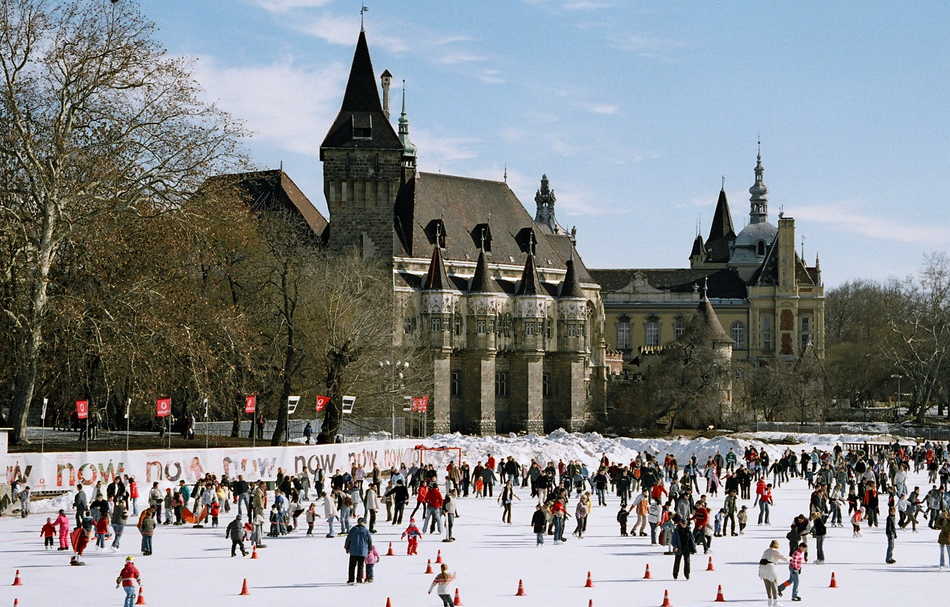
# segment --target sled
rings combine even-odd
[[[203,523],[207,518],[209,514],[209,510],[208,506],[203,506],[197,518],[197,524]]]
[[[194,513],[188,509],[183,507],[182,510],[182,519],[184,523],[191,524],[196,524],[198,520]]]
[[[72,548],[73,552],[77,552],[79,539],[85,532],[82,527],[76,527],[70,534],[70,544]]]

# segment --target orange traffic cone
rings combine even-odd
[[[523,583],[523,580],[519,579],[518,586],[515,596],[526,596],[526,594]]]
[[[829,588],[837,588],[838,586],[835,575],[835,572],[832,572],[830,581]]]
[[[255,544],[252,548],[252,552],[250,558],[250,559],[255,560],[259,558],[256,545]]]
[[[144,597],[144,591],[142,586],[140,585],[138,590],[138,594],[137,598],[135,602],[135,605],[145,605],[146,603]]]
[[[241,596],[245,596],[250,595],[248,583],[246,578],[244,578],[242,588],[239,594]]]
[[[708,563],[706,569],[706,571],[714,571],[715,569],[713,563],[711,555],[708,559]]]
[[[388,552],[387,550],[386,555],[387,556],[395,556],[395,554],[393,549],[392,542],[389,542]]]
[[[646,564],[645,572],[643,578],[644,579],[652,579],[652,575],[650,569],[650,565]]]
[[[672,604],[669,598],[668,591],[669,590],[664,590],[664,594],[663,601],[661,605],[661,607],[672,607]]]
[[[391,599],[388,597],[387,596],[386,603],[386,607],[392,607]]]
[[[714,602],[726,602],[722,589],[722,585],[718,585],[716,599],[715,597]]]
[[[15,578],[13,581],[12,586],[18,586],[23,585],[22,581],[20,577],[20,571],[18,568],[15,573]]]
[[[453,605],[458,607],[463,605],[462,601],[461,600],[460,593],[458,588],[456,588],[453,603]]]
[[[426,574],[430,574],[434,573],[434,572],[431,566],[431,560],[427,559],[427,565],[426,569],[424,573]]]
[[[584,587],[589,588],[593,587],[594,585],[592,581],[591,573],[592,572],[588,571],[586,581],[584,585]]]
[[[437,553],[437,557],[435,561],[436,564],[440,564],[444,562],[443,561],[441,555],[441,550],[438,550]]]

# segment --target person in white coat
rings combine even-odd
[[[766,589],[769,607],[778,606],[778,599],[777,576],[774,566],[777,562],[789,560],[780,550],[780,543],[774,539],[763,553],[760,560],[758,575],[763,581]]]
[[[328,526],[328,533],[325,537],[330,538],[335,537],[334,528],[334,520],[338,518],[338,511],[336,503],[336,497],[331,493],[326,493],[323,498],[323,504],[325,516]]]
[[[380,507],[380,501],[378,497],[377,484],[370,484],[364,495],[364,504],[368,521],[368,525],[370,533],[376,533],[375,526],[377,512]]]

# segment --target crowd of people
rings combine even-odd
[[[512,456],[450,463],[438,469],[432,465],[403,465],[383,471],[377,465],[309,474],[288,474],[279,468],[272,484],[206,473],[193,483],[162,488],[156,481],[141,497],[134,476],[122,475],[89,488],[78,485],[72,501],[74,521],[63,511],[47,519],[40,532],[46,550],[74,550],[71,563],[77,566],[91,541],[98,550],[120,550],[124,529],[132,523],[140,530],[142,556],[153,554],[155,532],[162,526],[218,527],[220,516],[230,517],[224,531],[232,558],[263,546],[264,537],[277,538],[293,533],[315,534],[318,525],[325,525],[327,539],[344,534],[348,584],[371,583],[380,557],[372,538],[381,524],[392,525],[406,541],[406,553],[416,554],[420,538],[427,536],[452,542],[461,499],[496,500],[502,525],[530,525],[537,546],[564,544],[570,519],[574,519],[573,538],[583,540],[593,512],[608,510],[608,496],[615,505],[619,536],[642,538],[672,557],[672,577],[690,579],[692,555],[709,552],[714,541],[726,541],[744,535],[748,524],[769,525],[777,490],[794,478],[803,480],[811,491],[799,514],[788,522],[785,547],[777,538],[762,553],[758,570],[771,606],[790,588],[792,601],[800,601],[799,584],[805,565],[825,562],[829,528],[843,527],[845,515],[850,519],[853,536],[884,523],[883,562],[896,563],[896,543],[902,532],[917,533],[920,525],[938,531],[939,567],[950,565],[950,456],[945,445],[925,443],[913,446],[889,445],[884,448],[786,450],[773,458],[763,449],[728,450],[700,461],[695,455],[682,462],[669,453],[660,458],[644,452],[627,462],[612,461],[605,455],[592,467],[581,461],[519,462]],[[14,478],[13,493],[21,502],[21,516],[29,516],[30,488]],[[535,504],[530,521],[514,520],[513,503],[529,500]],[[444,565],[432,586],[440,594],[454,576]],[[909,471],[926,474],[931,487],[910,486]],[[139,575],[121,574],[125,589]],[[787,578],[776,566],[787,567]]]

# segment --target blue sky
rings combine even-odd
[[[950,39],[946,35],[950,4],[943,3],[817,2],[640,2],[633,0],[379,0],[367,2],[366,29],[375,68],[406,80],[411,131],[423,170],[500,179],[507,164],[510,184],[530,210],[540,174],[547,173],[558,195],[558,217],[563,225],[577,226],[580,251],[589,267],[684,267],[699,219],[706,234],[723,175],[737,231],[746,223],[757,135],[761,136],[773,224],[781,207],[795,219],[810,264],[818,251],[828,287],[853,278],[903,277],[918,270],[926,251],[950,250]],[[211,98],[245,122],[254,135],[247,147],[260,168],[283,167],[325,214],[317,149],[339,106],[359,24],[359,0],[143,0],[144,12],[160,25],[159,37],[171,53],[195,58],[195,74]]]

